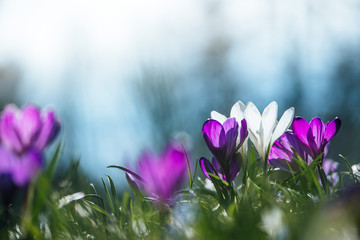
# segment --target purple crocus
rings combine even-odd
[[[313,161],[313,159],[306,151],[303,144],[300,141],[294,134],[292,131],[287,131],[275,142],[270,151],[268,159],[268,163],[283,170],[288,171],[299,172],[300,168],[298,164],[294,159],[295,152],[309,166]],[[338,163],[330,159],[326,159],[329,149],[329,145],[326,145],[324,151],[324,159],[322,162],[322,167],[326,176],[332,185],[332,187],[336,185],[339,179],[338,173],[335,172],[338,166]]]
[[[320,156],[324,151],[325,147],[334,136],[336,135],[340,128],[341,124],[341,120],[337,117],[332,121],[328,123],[323,123],[321,119],[318,117],[313,118],[309,124],[304,118],[300,117],[295,117],[292,124],[292,129],[295,135],[299,140],[302,144],[306,152],[314,159]]]
[[[1,141],[0,152],[0,175],[8,175],[15,185],[19,186],[23,186],[30,182],[31,180],[41,168],[43,164],[42,152],[55,138],[58,134],[60,129],[60,124],[56,118],[54,112],[49,110],[41,112],[41,110],[35,106],[31,105],[27,105],[21,110],[14,105],[7,105],[1,115],[0,120],[0,137]]]
[[[336,171],[339,165],[338,162],[336,162],[330,159],[325,158],[323,161],[322,165],[324,172],[332,186],[336,186],[336,185],[339,181],[339,175]]]
[[[143,154],[140,158],[138,164],[138,174],[135,173],[125,168],[128,180],[146,192],[148,196],[152,197],[161,202],[169,203],[174,194],[181,186],[186,178],[187,171],[186,158],[186,153],[180,144],[174,142],[169,144],[163,153],[159,157],[150,152]]]
[[[216,120],[210,119],[205,122],[202,130],[203,136],[208,147],[210,151],[213,155],[212,164],[214,168],[213,170],[210,166],[210,162],[206,158],[202,158],[199,160],[201,168],[206,177],[210,178],[207,170],[205,166],[207,166],[208,170],[211,171],[215,170],[219,176],[220,174],[222,178],[228,182],[231,183],[238,174],[240,170],[240,165],[239,160],[236,155],[237,149],[242,145],[248,134],[246,121],[244,118],[241,122],[241,128],[239,132],[238,129],[239,126],[235,118],[229,118],[222,124]],[[240,134],[240,139],[238,145],[237,142],[238,134]]]

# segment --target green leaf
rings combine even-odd
[[[101,179],[103,184],[104,190],[108,200],[108,202],[112,212],[115,213],[115,211],[113,203],[111,198],[107,187],[102,177]]]
[[[339,156],[342,160],[343,159],[349,170],[350,175],[353,181],[356,182],[357,182],[357,180],[354,174],[351,166],[349,162],[343,155],[339,154]]]
[[[95,194],[87,194],[87,196],[96,197],[94,196],[98,196],[101,198],[97,198],[98,202],[103,209],[105,209],[105,206],[103,198],[99,196],[93,183],[90,183],[89,185],[92,190]]]
[[[46,176],[47,176],[49,180],[51,180],[54,174],[56,168],[57,162],[58,162],[62,147],[63,144],[60,141],[57,145],[54,153],[45,172],[46,172]]]
[[[109,218],[112,216],[99,206],[92,202],[87,200],[84,200],[84,202],[88,204],[92,209],[103,214]]]
[[[190,188],[191,189],[195,180],[197,170],[198,166],[198,159],[195,164],[195,168],[192,179],[191,183]]]
[[[184,156],[185,156],[186,163],[188,176],[189,184],[189,188],[193,187],[192,186],[192,176],[191,172],[190,163],[188,157],[188,156],[184,147],[183,143],[181,143],[182,148]]]
[[[130,170],[124,167],[115,165],[109,165],[111,166],[107,166],[107,168],[117,168],[125,172],[130,174],[138,179],[143,182],[144,182],[144,180],[141,176]]]
[[[120,216],[119,203],[117,194],[114,183],[112,179],[109,175],[106,174],[107,178],[109,182],[112,196],[112,200],[115,212],[115,216],[119,218]]]

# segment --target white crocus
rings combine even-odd
[[[248,126],[249,136],[259,154],[262,159],[265,159],[266,153],[269,147],[288,129],[291,124],[294,117],[294,108],[292,107],[286,110],[278,122],[277,119],[278,109],[278,105],[274,100],[265,109],[261,115],[259,111],[253,103],[249,102],[246,107],[244,113],[246,121]]]
[[[246,107],[241,101],[237,101],[233,106],[230,113],[230,118],[235,118],[239,125],[238,130],[237,144],[241,143],[240,142],[240,138],[241,122],[245,117],[244,113],[246,108]],[[228,119],[226,116],[219,113],[215,111],[211,111],[211,119],[213,119],[221,123],[222,124]],[[241,155],[243,159],[246,159],[247,155],[248,143],[248,136],[244,141],[242,145],[239,149],[238,151]]]

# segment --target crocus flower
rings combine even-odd
[[[274,143],[270,151],[268,159],[268,163],[273,166],[277,167],[283,170],[288,171],[299,172],[300,168],[298,164],[294,159],[296,153],[308,166],[313,162],[313,158],[308,154],[302,144],[294,134],[292,131],[287,131]],[[326,158],[329,150],[328,144],[324,151],[324,159],[321,164],[328,179],[332,186],[336,185],[339,179],[338,173],[335,172],[338,166],[338,163],[330,159]]]
[[[8,175],[13,182],[18,186],[23,186],[30,182],[43,165],[43,161],[42,152],[46,146],[50,144],[55,138],[59,132],[60,128],[60,125],[55,116],[54,112],[50,111],[41,112],[40,109],[32,105],[29,105],[20,110],[14,105],[7,105],[1,115],[0,122],[0,137],[1,141],[0,152],[0,175]]]
[[[237,159],[236,152],[238,148],[242,145],[246,138],[248,134],[247,129],[247,124],[245,119],[241,120],[241,125],[239,143],[237,141],[239,132],[238,131],[239,126],[235,118],[229,118],[222,124],[217,121],[212,119],[208,120],[204,123],[202,131],[204,139],[210,151],[214,157],[212,161],[212,164],[216,172],[221,175],[224,180],[231,182],[236,177],[240,170],[240,166],[239,159]],[[209,166],[209,161],[205,158],[200,158],[200,165],[205,176],[209,177],[205,166]],[[213,169],[207,168],[211,171]]]
[[[245,110],[245,118],[248,124],[249,136],[259,154],[262,159],[265,159],[267,150],[290,126],[294,116],[294,108],[292,107],[286,110],[278,122],[277,120],[278,106],[276,102],[271,102],[264,110],[261,115],[259,111],[253,103],[249,102]]]
[[[14,105],[7,105],[2,113],[0,121],[0,137],[3,146],[12,151],[19,154],[29,149],[34,149],[41,151],[55,139],[60,129],[60,125],[53,111],[50,110],[41,112],[40,109],[32,105],[28,105],[21,110],[20,110]]]
[[[237,145],[240,145],[241,140],[243,142],[242,143],[238,151],[240,152],[243,159],[246,159],[247,155],[248,145],[248,137],[245,137],[245,139],[243,139],[243,133],[239,132],[242,131],[244,132],[248,130],[242,127],[242,120],[246,118],[244,114],[246,107],[241,101],[239,101],[235,103],[231,109],[230,114],[230,118],[235,118],[239,126],[238,129]],[[211,111],[211,119],[212,119],[216,120],[222,124],[228,119],[226,116],[219,113],[215,111]]]
[[[328,179],[328,180],[332,186],[335,186],[339,181],[339,175],[336,171],[339,165],[338,162],[336,162],[330,159],[325,158],[323,161],[322,165],[324,172]]]
[[[313,118],[309,124],[304,118],[300,117],[295,117],[292,124],[292,128],[295,135],[299,140],[303,144],[304,148],[313,159],[315,159],[321,155],[324,151],[325,147],[329,142],[331,138],[335,136],[339,130],[341,125],[341,120],[338,118],[336,118],[332,121],[328,123],[323,123],[321,119],[318,117]]]
[[[172,142],[174,143],[169,144],[163,153],[159,156],[154,155],[153,153],[147,152],[140,157],[138,164],[138,174],[126,169],[127,178],[134,184],[145,191],[148,196],[152,197],[161,202],[169,203],[174,194],[180,187],[184,181],[187,173],[186,158],[184,150],[178,143]]]

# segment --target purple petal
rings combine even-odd
[[[284,133],[279,139],[275,141],[270,151],[268,159],[268,163],[272,164],[271,163],[270,160],[273,159],[281,159],[289,161],[291,161],[293,156],[293,153],[289,144],[287,137],[288,136]]]
[[[41,153],[38,152],[34,150],[29,150],[21,156],[18,160],[13,163],[12,176],[14,183],[19,186],[22,186],[30,182],[42,167],[43,162]]]
[[[275,141],[270,151],[268,161],[269,164],[279,168],[286,171],[290,171],[290,167],[292,171],[298,171],[299,167],[297,163],[293,159],[294,154],[292,149],[293,147],[296,152],[296,148],[300,149],[300,152],[302,149],[295,145],[299,145],[300,145],[297,139],[292,133],[288,131],[283,134],[279,139]],[[301,156],[301,151],[299,155]],[[294,145],[297,147],[294,147],[293,145]]]
[[[213,157],[212,159],[212,163],[211,161],[213,167],[216,172],[221,172],[221,168],[222,169],[218,161]]]
[[[240,163],[240,162],[235,156],[232,161],[230,166],[229,177],[230,178],[228,182],[231,183],[236,177],[239,174],[241,166]]]
[[[292,135],[292,133],[288,131],[288,132],[283,133],[278,140],[278,142],[277,146],[281,145],[280,146],[285,150],[289,150],[287,151],[292,152],[291,148],[292,146],[292,145],[289,140],[293,140],[293,138],[297,138],[296,137]]]
[[[23,148],[19,135],[16,128],[16,120],[17,122],[16,116],[18,113],[18,109],[13,105],[7,105],[4,110],[1,117],[0,124],[0,133],[2,144],[4,145],[8,148],[17,152],[22,152]]]
[[[162,164],[164,169],[166,169],[166,173],[173,182],[171,183],[174,185],[181,185],[181,183],[186,176],[187,172],[187,166],[185,154],[187,155],[186,150],[182,148],[180,144],[172,143],[166,148],[163,158],[162,157],[163,162]]]
[[[312,149],[318,154],[320,154],[322,149],[322,143],[324,131],[325,126],[324,125],[322,121],[319,117],[316,117],[312,119],[310,123],[310,133],[312,134],[308,134],[308,141]]]
[[[210,173],[214,174],[214,171],[213,171],[211,166],[209,160],[203,157],[202,156],[199,160],[199,164],[202,171],[207,178],[211,180],[211,179],[208,173],[208,169],[210,172]]]
[[[334,120],[328,123],[325,131],[324,138],[328,143],[332,137],[333,138],[336,135],[339,130],[341,126],[341,121],[340,119],[336,117]]]
[[[226,120],[223,125],[223,129],[224,129],[226,135],[230,130],[232,132],[236,127],[236,131],[238,127],[238,124],[235,118],[230,118]]]
[[[40,110],[36,107],[32,105],[27,105],[29,106],[24,107],[21,112],[21,118],[19,119],[19,123],[17,126],[17,130],[21,138],[23,146],[30,146],[30,145],[37,137],[40,132],[41,127],[40,114]]]
[[[212,165],[215,171],[216,172],[214,172],[211,167],[210,170],[211,168],[211,173],[216,174],[222,179],[226,181],[226,177],[224,173],[223,169],[220,165],[220,164],[215,158],[214,156],[212,159]]]
[[[210,150],[210,148],[219,147],[225,144],[225,133],[222,125],[218,121],[211,119],[205,122],[203,126],[202,133],[206,143]]]
[[[300,141],[298,139],[292,132],[289,131],[285,133],[287,140],[289,144],[300,157],[304,160],[306,159],[306,153],[304,148]],[[292,151],[291,148],[288,148],[288,150]]]
[[[331,173],[336,171],[338,167],[339,164],[336,162],[330,159],[324,159],[322,165],[323,168],[326,175],[327,175]]]
[[[241,146],[247,137],[248,135],[247,123],[245,119],[245,117],[241,122],[240,137],[239,147],[240,146]]]
[[[288,164],[288,163],[291,164],[293,155],[293,153],[281,147],[277,142],[279,140],[277,140],[272,147],[269,154],[268,163],[273,166],[278,167],[283,170],[290,171]]]
[[[309,130],[310,126],[309,124],[304,118],[300,117],[295,117],[292,123],[292,129],[296,137],[305,145],[309,146],[309,144],[307,138],[307,134]]]
[[[336,186],[339,181],[339,174],[336,172],[332,173],[329,177],[328,175],[329,182],[330,180],[332,184],[332,186]]]
[[[12,172],[11,171],[12,162],[14,162],[14,157],[13,153],[8,150],[7,149],[0,146],[0,174],[8,173]]]
[[[323,154],[324,160],[325,160],[330,150],[330,144],[326,144],[325,148],[324,149],[324,156]]]
[[[162,167],[160,163],[162,162],[158,160],[154,161],[146,160],[148,161],[143,161],[140,168],[139,169],[139,173],[140,173],[144,180],[144,188],[146,192],[148,195],[163,200],[161,201],[166,201],[171,194],[170,190],[168,186],[170,179],[167,178],[167,173],[165,172],[170,170]]]
[[[173,194],[180,186],[185,178],[186,174],[186,162],[185,155],[182,149],[178,148],[181,145],[171,144],[166,149],[164,153],[160,157],[155,156],[150,153],[144,154],[141,158],[139,162],[139,172],[144,180],[143,186],[147,194],[156,198],[161,201],[167,202]]]
[[[150,182],[152,178],[152,171],[156,171],[157,167],[156,166],[157,162],[157,158],[153,154],[149,152],[144,152],[139,159],[138,166],[139,177],[141,177],[141,178],[144,183],[147,183],[150,178]],[[135,173],[127,169],[123,171],[125,171],[131,174],[136,177],[134,174],[131,173]]]
[[[234,129],[229,129],[226,136],[223,126],[220,123],[215,120],[210,119],[204,123],[203,130],[203,136],[206,143],[211,153],[215,156],[217,160],[221,161],[225,161],[227,158],[229,150],[229,147],[235,148],[236,144],[236,142],[232,145],[234,146],[229,146],[229,144],[227,144],[228,138],[232,138],[236,133],[234,133]],[[232,123],[233,119],[226,125],[228,126]],[[236,141],[236,137],[235,140]]]
[[[324,159],[322,165],[324,171],[327,176],[328,179],[331,183],[333,187],[334,186],[338,183],[339,179],[339,175],[336,171],[338,167],[339,164],[336,162],[330,159]]]
[[[58,134],[60,130],[60,124],[56,118],[56,117],[54,113],[55,112],[49,111],[44,114],[43,114],[41,118],[42,126],[40,133],[35,143],[35,147],[40,150],[42,150],[54,140]]]
[[[330,183],[330,185],[331,187],[336,186],[336,185],[339,181],[339,176],[338,172],[331,172],[333,173],[326,174],[326,176],[328,180]],[[318,179],[321,185],[321,180],[319,176]]]
[[[238,133],[238,124],[235,119],[235,118],[231,119],[228,119],[224,124],[225,131],[226,137],[225,146],[224,144],[223,148],[225,155],[221,158],[217,158],[217,160],[222,162],[226,165],[230,165],[230,162],[235,151],[237,146],[236,145]],[[231,122],[228,124],[226,123]]]

